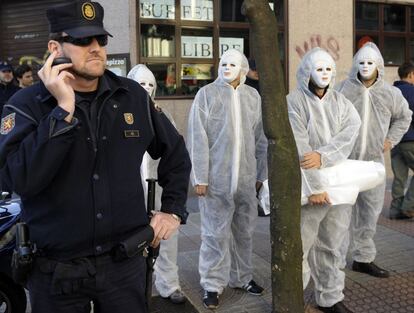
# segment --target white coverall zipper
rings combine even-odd
[[[361,147],[360,154],[358,158],[358,160],[363,160],[365,155],[366,149],[367,135],[369,118],[370,118],[369,97],[369,89],[365,89],[364,91],[363,98],[363,109],[364,107],[363,115],[364,113],[363,120],[363,126],[361,134]]]
[[[241,150],[241,119],[240,102],[238,90],[232,88],[233,92],[232,111],[231,109],[232,115],[232,119],[234,130],[234,141],[233,160],[232,170],[231,187],[231,194],[233,194],[237,191],[239,175],[240,166]]]

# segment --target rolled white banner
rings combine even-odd
[[[380,163],[372,161],[346,160],[334,166],[320,169],[319,172],[322,183],[322,190],[327,192],[331,201],[332,205],[345,204],[354,204],[359,192],[366,191],[374,188],[379,185],[385,180],[386,174],[384,165]],[[308,197],[311,195],[309,189],[303,175],[302,176],[302,193],[301,204],[304,205],[308,203]]]

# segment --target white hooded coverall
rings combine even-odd
[[[383,149],[386,138],[395,146],[409,128],[412,113],[407,102],[399,89],[390,85],[384,81],[384,63],[381,53],[375,44],[370,42],[364,45],[354,56],[353,65],[348,78],[339,84],[336,89],[343,94],[351,101],[358,112],[362,122],[358,138],[349,159],[375,161],[384,164],[384,156]],[[373,240],[376,230],[376,225],[384,204],[385,179],[382,184],[373,189],[360,193],[353,208],[352,217],[349,234],[349,238],[345,240],[342,249],[342,265],[344,268],[348,246],[354,260],[358,262],[370,263],[376,258],[376,248]],[[359,78],[359,62],[363,61],[366,55],[374,55],[378,73],[377,81],[367,89]]]
[[[181,290],[178,274],[177,258],[178,244],[178,230],[167,240],[162,240],[160,244],[160,251],[154,266],[155,282],[155,286],[157,290],[162,297],[167,297],[177,290]],[[138,82],[152,83],[154,87],[149,95],[153,99],[155,96],[157,84],[153,74],[144,64],[138,64],[131,69],[127,77]],[[157,172],[159,161],[153,159],[145,152],[141,166],[141,175],[145,198],[146,200],[148,187],[146,179],[150,178],[157,178]],[[162,189],[157,183],[156,186],[155,210],[161,210],[161,201]],[[171,116],[164,110],[163,112],[175,127],[175,124]]]
[[[255,227],[258,201],[256,197],[255,182],[267,180],[267,140],[263,131],[261,109],[261,98],[255,89],[244,84],[245,78],[249,68],[247,58],[239,51],[231,49],[224,53],[219,64],[219,77],[213,82],[200,89],[196,95],[189,116],[187,144],[193,166],[191,177],[193,185],[208,185],[206,197],[199,197],[199,202],[201,217],[201,244],[199,262],[200,283],[204,290],[221,293],[227,284],[231,287],[242,287],[252,279],[252,234]],[[223,60],[241,65],[241,83],[235,88],[225,81],[222,70]]]
[[[321,168],[334,166],[348,158],[357,136],[360,125],[360,119],[354,107],[343,95],[331,88],[334,83],[335,71],[335,63],[331,56],[324,50],[320,48],[314,48],[303,57],[297,72],[298,87],[287,96],[289,120],[293,131],[300,159],[302,159],[305,153],[316,151],[321,155]],[[301,207],[301,232],[303,251],[303,287],[307,286],[311,275],[315,284],[315,296],[317,304],[323,307],[329,307],[343,300],[344,296],[343,292],[345,275],[338,267],[338,262],[340,258],[339,247],[347,231],[350,222],[351,210],[348,205],[312,205],[308,204]],[[324,95],[321,99],[308,88],[312,71],[320,61],[330,64],[332,71],[332,79]],[[324,192],[319,169],[302,169],[302,178],[311,190],[311,194],[318,194]]]

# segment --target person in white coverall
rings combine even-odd
[[[384,154],[397,144],[410,126],[412,112],[410,110],[407,102],[398,88],[392,86],[384,81],[384,61],[378,48],[374,43],[368,42],[354,56],[352,68],[347,79],[340,83],[336,88],[350,100],[359,113],[362,122],[358,138],[349,159],[375,161],[384,164]],[[376,231],[376,225],[384,204],[385,179],[382,184],[373,189],[360,193],[353,208],[349,237],[345,240],[342,249],[342,262],[341,266],[345,267],[348,244],[353,259],[352,270],[365,273],[377,277],[389,277],[389,272],[375,264],[376,250],[375,244],[373,239]]]
[[[198,91],[194,100],[189,117],[187,144],[193,166],[191,177],[196,193],[199,197],[199,203],[201,218],[201,244],[199,262],[200,283],[204,290],[203,304],[212,310],[218,306],[218,297],[227,285],[233,288],[242,288],[253,295],[261,295],[263,290],[252,278],[252,236],[257,215],[257,205],[256,190],[267,177],[267,140],[263,132],[261,108],[261,99],[257,90],[244,84],[249,67],[246,57],[237,50],[231,49],[223,54],[219,64],[218,78]]]
[[[177,262],[178,238],[178,232],[176,232],[167,240],[160,241],[160,251],[154,267],[155,281],[155,286],[161,297],[167,298],[173,303],[178,304],[186,302],[186,298],[182,292],[179,281]],[[146,65],[138,64],[131,69],[127,77],[136,81],[146,90],[152,99],[155,97],[157,85],[156,80],[152,72],[148,69]],[[145,197],[147,197],[147,184],[146,179],[151,178],[157,178],[157,172],[159,161],[151,158],[148,153],[145,153],[143,159],[141,167],[141,174]],[[161,199],[162,189],[157,183],[156,186],[155,209],[160,211],[161,205]],[[163,112],[169,119],[174,126],[176,126],[171,116],[163,109]]]
[[[299,156],[303,183],[307,184],[311,191],[307,204],[301,207],[301,232],[303,251],[303,285],[305,289],[311,276],[315,284],[315,298],[320,310],[324,312],[346,313],[351,311],[343,305],[344,294],[343,294],[345,275],[338,267],[340,245],[348,229],[351,213],[350,207],[346,205],[331,205],[329,195],[322,187],[319,169],[336,165],[347,159],[352,150],[361,123],[357,112],[350,101],[341,94],[332,89],[336,72],[334,59],[322,48],[314,48],[303,57],[297,72],[297,81],[298,87],[287,96],[289,120],[294,134]]]

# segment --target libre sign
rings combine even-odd
[[[189,58],[213,58],[213,48],[212,37],[190,36],[181,36],[181,45],[182,57]],[[219,54],[220,52],[219,58],[226,51],[231,48],[238,50],[243,53],[244,45],[243,38],[219,37],[219,47],[220,45]]]

